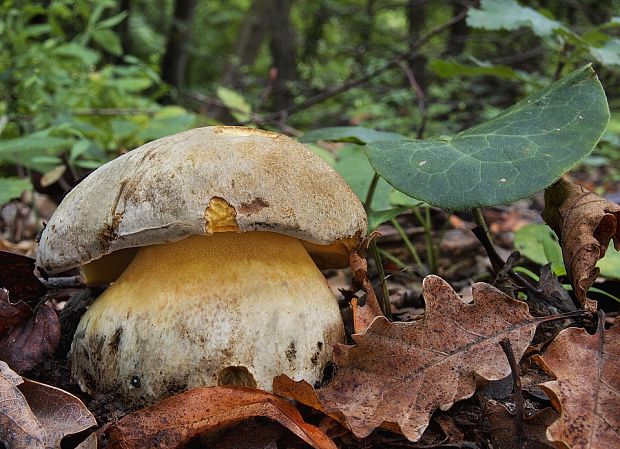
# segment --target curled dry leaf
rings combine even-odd
[[[613,238],[616,250],[620,250],[620,206],[614,203],[604,199],[582,187],[561,179],[545,190],[545,208],[542,214],[543,218],[559,237],[565,265],[577,298],[585,309],[595,311],[597,307],[596,302],[587,298],[587,292],[596,279],[599,273],[599,269],[595,267],[597,261],[603,257],[611,239]]]
[[[336,376],[328,386],[316,392],[325,412],[334,416],[343,415],[347,426],[357,437],[364,437],[380,426],[398,425],[403,434],[412,441],[418,441],[427,425],[435,408],[448,409],[454,402],[472,396],[476,387],[476,374],[488,380],[500,379],[510,374],[510,367],[499,344],[502,339],[509,339],[517,358],[521,357],[533,337],[537,322],[529,313],[525,303],[514,300],[488,284],[478,283],[473,286],[474,304],[465,304],[449,285],[438,276],[428,276],[423,282],[424,294],[427,305],[425,320],[411,323],[391,323],[380,317],[376,318],[364,334],[354,336],[355,346],[338,345],[335,349]]]
[[[11,370],[5,362],[0,361],[0,441],[9,449],[46,449],[50,448],[59,449],[62,438],[68,435],[78,433],[96,425],[94,417],[77,397],[55,387],[24,379]]]
[[[550,408],[546,408],[531,416],[525,418],[523,422],[524,438],[522,442],[517,440],[515,429],[515,416],[508,411],[505,406],[499,403],[495,403],[488,408],[487,417],[489,424],[489,431],[493,447],[505,449],[553,449],[555,446],[547,440],[545,433],[548,426],[554,422],[558,416],[556,412]]]
[[[201,387],[167,398],[152,406],[127,415],[117,422],[112,424],[105,432],[109,438],[108,449],[144,449],[164,447],[168,449],[180,448],[191,439],[239,422],[251,417],[265,417],[276,421],[288,429],[315,449],[336,449],[335,444],[318,428],[305,422],[297,409],[285,400],[274,395],[260,390],[244,387]]]
[[[560,419],[548,428],[547,433],[549,440],[556,442],[556,446],[575,449],[604,449],[620,447],[620,374],[618,367],[620,356],[620,319],[617,318],[611,329],[604,331],[601,318],[598,330],[594,335],[588,334],[584,329],[570,328],[561,332],[542,355],[534,358],[540,365],[558,379],[541,385],[551,397],[554,405],[561,413]]]
[[[32,368],[41,361],[52,356],[60,340],[60,326],[57,314],[50,306],[43,304],[34,311],[24,302],[11,303],[7,295],[6,300],[0,299],[0,359],[5,361],[18,372],[23,372]]]
[[[356,334],[363,333],[377,316],[384,316],[371,283],[369,279],[367,271],[368,265],[366,259],[357,252],[352,252],[349,259],[352,272],[352,282],[353,284],[352,291],[356,291],[361,287],[366,293],[366,299],[364,305],[359,305],[359,302],[355,297],[351,302],[353,313],[354,330]]]

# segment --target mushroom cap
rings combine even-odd
[[[366,232],[367,220],[363,206],[349,187],[333,169],[304,145],[284,135],[250,128],[219,126],[194,129],[159,139],[144,145],[99,167],[70,192],[59,206],[42,233],[36,265],[48,273],[56,273],[82,265],[118,250],[176,241],[192,235],[226,231],[268,231],[288,235],[311,243],[308,248],[330,248],[330,244],[342,242],[349,250],[357,245]]]

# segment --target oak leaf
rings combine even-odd
[[[520,358],[533,337],[537,322],[529,313],[525,303],[514,300],[488,284],[478,283],[473,286],[474,304],[465,304],[449,285],[438,276],[428,276],[423,281],[424,296],[427,306],[425,320],[408,323],[391,323],[383,317],[377,317],[363,335],[354,335],[355,346],[337,345],[334,351],[335,377],[326,387],[316,392],[326,413],[332,416],[343,415],[346,426],[358,437],[366,437],[378,426],[393,427],[396,423],[404,435],[411,441],[417,441],[427,426],[431,415],[436,408],[447,410],[456,401],[470,397],[476,390],[476,374],[490,381],[506,377],[511,371],[499,342],[505,339],[510,341],[516,357]]]
[[[127,415],[106,429],[105,433],[109,438],[108,449],[144,449],[164,447],[170,449],[182,447],[191,439],[242,421],[251,417],[265,417],[276,421],[316,449],[337,449],[333,441],[318,428],[305,422],[296,408],[287,401],[272,394],[260,390],[244,387],[201,387],[165,399],[151,406]]]
[[[584,329],[576,328],[565,329],[558,335],[541,356],[536,356],[535,360],[547,371],[553,374],[558,380],[540,385],[549,393],[553,404],[560,412],[560,418],[547,429],[547,437],[559,447],[577,449],[603,449],[620,447],[620,372],[617,367],[620,356],[620,318],[617,318],[610,330],[604,330],[601,318],[597,332],[593,335],[588,334]]]
[[[23,378],[10,369],[5,362],[0,361],[0,441],[9,449],[46,449],[51,448],[60,449],[62,440],[65,436],[81,432],[97,424],[93,416],[78,398],[60,389]]]
[[[596,301],[587,298],[587,293],[599,274],[599,269],[595,266],[598,260],[604,257],[610,241],[613,237],[615,250],[620,250],[620,205],[604,199],[582,187],[561,179],[545,190],[545,208],[542,214],[543,218],[559,237],[565,266],[576,296],[582,306],[587,310],[595,311],[597,307]]]

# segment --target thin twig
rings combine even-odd
[[[500,344],[509,362],[513,379],[513,385],[515,396],[515,433],[517,448],[523,448],[524,442],[524,432],[523,423],[525,410],[524,409],[524,400],[520,376],[520,369],[512,348],[510,341],[508,339],[500,341]]]
[[[81,276],[69,276],[67,277],[51,277],[46,280],[40,278],[40,280],[46,288],[81,288],[86,286]]]
[[[367,73],[355,78],[351,78],[339,85],[319,93],[298,104],[294,104],[280,110],[264,116],[260,120],[266,122],[277,121],[288,117],[292,114],[303,110],[334,97],[353,88],[366,83],[387,71],[398,66],[401,61],[405,61],[410,59],[417,55],[418,50],[426,44],[430,39],[453,26],[456,23],[464,19],[466,15],[467,11],[463,11],[462,13],[453,17],[446,22],[434,28],[425,35],[410,45],[407,51],[398,54],[389,61],[380,67]]]
[[[378,274],[381,282],[382,290],[382,301],[381,305],[383,313],[388,319],[392,319],[389,291],[387,287],[385,272],[383,266],[381,256],[375,239],[373,239],[369,246],[377,267]]]
[[[416,95],[417,102],[421,115],[421,119],[416,136],[417,139],[422,139],[426,126],[428,119],[426,104],[426,95],[417,81],[414,73],[411,69],[408,64],[403,61],[399,61],[398,65],[402,68],[406,75],[410,85],[414,91]]]

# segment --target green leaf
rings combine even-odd
[[[3,205],[12,199],[20,197],[21,193],[26,190],[30,190],[33,188],[31,183],[29,180],[15,177],[8,177],[6,178],[0,178],[0,205]]]
[[[605,65],[612,65],[616,66],[620,65],[620,39],[616,38],[613,38],[608,40],[603,46],[599,47],[589,47],[590,54],[594,57],[600,62]]]
[[[522,80],[528,77],[516,71],[509,66],[484,64],[485,65],[474,66],[462,64],[454,61],[450,61],[435,59],[429,65],[429,69],[437,75],[444,78],[472,76],[493,76],[504,79],[511,80]]]
[[[411,208],[412,207],[424,206],[426,204],[397,190],[391,190],[389,197],[389,201],[391,205]]]
[[[144,141],[148,141],[153,140],[180,132],[191,128],[195,121],[195,117],[182,108],[174,106],[169,106],[161,109],[148,124],[148,125],[137,134],[137,138]]]
[[[548,18],[534,9],[522,6],[517,2],[513,0],[481,0],[480,5],[480,9],[473,8],[469,10],[467,20],[467,25],[471,27],[489,30],[497,30],[501,29],[510,30],[516,30],[522,27],[530,28],[537,36],[544,37],[549,36],[553,34],[555,30],[565,28],[560,22]]]
[[[22,154],[29,156],[36,153],[42,154],[47,151],[60,150],[67,148],[73,143],[73,139],[62,138],[47,136],[37,136],[29,135],[27,136],[0,141],[0,160],[9,156],[16,156]]]
[[[396,217],[410,208],[408,207],[397,207],[391,209],[368,213],[368,233],[370,233],[379,227],[383,223],[388,221]]]
[[[616,279],[620,279],[620,252],[615,250],[613,244],[610,244],[603,259],[598,261],[597,266],[600,270],[601,275],[608,278]]]
[[[331,166],[333,167],[336,163],[336,158],[334,154],[328,150],[315,144],[308,144],[307,146],[317,155]]]
[[[379,140],[402,140],[408,138],[400,134],[388,132],[384,132],[362,127],[328,127],[311,131],[303,135],[299,140],[304,143],[315,142],[321,140],[327,141],[348,142],[364,145],[363,144]]]
[[[112,30],[106,29],[98,29],[92,33],[93,40],[109,53],[116,56],[120,56],[123,52],[121,42],[119,37]]]
[[[604,91],[591,66],[586,66],[538,93],[528,97],[488,121],[454,136],[422,141],[379,141],[371,143],[366,147],[367,156],[376,171],[397,189],[412,197],[446,209],[458,209],[505,204],[527,197],[549,186],[591,151],[601,136],[609,119],[609,111]]]
[[[347,145],[338,151],[339,159],[334,166],[335,170],[339,173],[356,194],[363,204],[365,201],[375,172],[365,156],[362,147],[355,145]],[[392,207],[389,201],[389,195],[392,188],[385,180],[380,178],[375,189],[371,206],[371,210],[382,210],[391,209]]]
[[[98,23],[97,26],[98,29],[106,28],[110,28],[115,26],[121,22],[128,16],[128,11],[124,11],[120,13],[106,19]]]
[[[563,262],[561,248],[555,234],[551,228],[544,224],[531,224],[523,227],[516,231],[514,238],[514,243],[515,247],[523,256],[539,265],[552,264],[552,268],[556,275],[565,275],[566,271]],[[620,279],[620,252],[616,251],[612,244],[610,245],[604,257],[596,265],[600,270],[600,274],[605,277],[615,279]]]
[[[129,92],[140,92],[150,87],[153,83],[151,79],[147,77],[126,77],[124,78],[114,79],[113,84],[114,87],[122,91]]]
[[[53,53],[58,56],[74,59],[77,59],[85,65],[95,65],[99,60],[100,56],[97,52],[77,43],[72,42],[70,43],[64,44],[54,49]]]
[[[216,94],[220,100],[229,110],[231,114],[237,121],[241,123],[249,121],[251,118],[251,113],[252,109],[250,104],[245,99],[242,95],[230,89],[220,86],[216,90]]]

